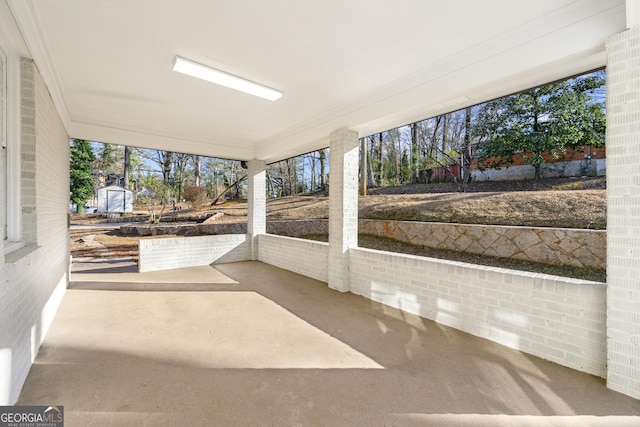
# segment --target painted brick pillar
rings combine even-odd
[[[21,203],[22,207],[21,216],[23,226],[22,233],[23,240],[31,244],[38,244],[38,231],[36,186],[36,171],[38,166],[36,162],[36,119],[35,74],[37,70],[34,63],[31,59],[21,58],[20,68],[21,72],[21,98],[20,102],[21,122],[21,142],[20,146],[21,164]]]
[[[611,37],[606,42],[607,57],[607,132],[606,136],[607,156],[607,285],[607,387],[636,398],[640,398],[640,66],[640,25]]]
[[[328,284],[330,288],[343,292],[349,291],[348,248],[357,247],[358,219],[358,187],[359,155],[358,132],[342,128],[330,134],[330,161],[329,184],[329,261]]]
[[[252,260],[258,260],[258,235],[266,233],[266,167],[265,162],[257,160],[250,160],[248,163],[248,215],[247,232],[251,239],[251,248]]]

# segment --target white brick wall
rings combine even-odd
[[[21,65],[22,77],[21,121],[22,171],[23,235],[27,246],[6,256],[3,267],[4,280],[0,285],[0,405],[14,404],[68,283],[69,249],[69,237],[67,227],[67,217],[69,190],[69,140],[43,81],[31,60],[23,60]]]
[[[330,134],[330,166],[331,172],[329,176],[329,262],[330,268],[328,281],[329,287],[345,292],[349,290],[348,257],[348,248],[357,246],[358,216],[358,179],[359,163],[358,136],[357,132],[346,129],[340,129]]]
[[[328,282],[328,274],[329,270],[328,259],[328,249],[329,247],[327,243],[288,237],[264,234],[259,236],[259,260],[263,262],[307,276],[323,282]]]
[[[221,263],[251,260],[251,240],[248,234],[230,234],[228,235],[219,235],[157,239],[140,239],[139,244],[139,272],[146,272],[196,266],[209,265],[213,263]]]
[[[606,376],[605,291],[604,285],[573,279],[487,267],[358,248],[350,250],[350,283],[352,292],[371,299],[531,354],[568,367],[600,376]]]
[[[265,162],[256,160],[252,160],[248,162],[248,212],[247,231],[251,238],[251,259],[255,261],[258,257],[258,241],[257,236],[265,233],[266,227],[266,177]]]
[[[36,160],[35,102],[34,73],[36,69],[31,61],[24,59],[21,62],[21,100],[20,104],[21,114],[21,128],[20,132],[21,138],[20,148],[21,160],[21,202],[22,208],[23,240],[30,243],[36,243],[37,239],[36,201],[36,173],[37,169]]]
[[[608,208],[607,242],[608,250],[607,271],[608,277],[607,302],[608,370],[607,387],[640,399],[640,123],[640,37],[640,26],[609,38],[606,45],[608,57],[607,74],[607,186]]]

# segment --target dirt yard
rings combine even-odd
[[[461,194],[453,183],[425,185],[412,185],[369,190],[368,196],[359,198],[359,218],[387,219],[462,223],[600,229],[606,229],[606,191],[604,178],[577,179],[573,178],[558,179],[540,181],[492,182],[473,183],[467,192]],[[298,195],[267,200],[267,220],[287,220],[328,218],[328,195]],[[218,205],[199,209],[194,211],[182,204],[175,213],[168,211],[164,216],[165,220],[174,222],[201,220],[219,212],[225,214],[216,222],[242,222],[247,220],[247,204],[245,200],[232,200]],[[78,215],[74,214],[71,222],[75,224],[99,223],[104,221],[101,214]],[[134,216],[145,217],[146,211],[136,211]]]
[[[463,223],[601,229],[606,229],[606,190],[604,178],[574,179],[565,178],[535,181],[473,183],[466,193],[460,193],[454,183],[404,186],[370,190],[368,196],[359,198],[359,214],[360,218]],[[118,236],[116,230],[105,230],[99,231],[73,230],[71,236],[71,249],[74,260],[99,256],[136,259],[138,238]],[[287,220],[328,218],[328,195],[300,195],[271,199],[267,203],[267,220]],[[201,220],[217,213],[225,214],[216,222],[241,222],[247,219],[247,201],[232,200],[222,204],[193,211],[185,206],[166,215],[166,219],[177,222]],[[104,221],[101,214],[72,215],[72,224],[100,223]],[[552,273],[595,280],[604,278],[604,272],[587,271],[583,273],[570,271]],[[415,248],[403,248],[400,244],[396,251],[415,253]],[[478,257],[463,255],[470,262],[478,263]],[[86,235],[94,235],[88,240],[95,243],[87,245]],[[506,268],[524,268],[507,263]],[[134,214],[144,218],[144,211],[139,211]],[[532,266],[529,270],[540,271],[540,267]]]

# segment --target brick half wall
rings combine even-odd
[[[145,272],[206,265],[214,263],[225,263],[251,260],[251,247],[250,240],[246,234],[229,234],[227,235],[220,235],[158,239],[139,240],[139,272]]]
[[[606,376],[606,288],[604,284],[555,276],[503,269],[360,248],[350,248],[349,256],[350,291],[369,299],[437,322],[568,367],[602,377]],[[259,260],[327,283],[327,272],[330,267],[326,243],[272,235],[259,235]]]
[[[602,377],[606,376],[605,285],[574,279],[502,269],[359,248],[351,248],[349,256],[349,264],[351,292],[370,299],[536,356],[578,370]]]
[[[328,272],[329,268],[328,255],[328,243],[300,239],[267,234],[258,236],[259,240],[259,261],[300,274],[310,277],[323,282],[328,282]]]

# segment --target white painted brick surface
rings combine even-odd
[[[46,87],[36,68],[30,60],[23,60],[21,66],[22,81],[8,84],[21,84],[21,138],[22,158],[21,195],[23,218],[23,236],[28,246],[11,253],[4,258],[3,273],[4,280],[0,284],[0,405],[14,404],[68,283],[69,249],[69,237],[67,227],[67,217],[69,190],[69,141]]]
[[[359,166],[358,133],[347,129],[340,129],[330,134],[330,164],[331,172],[329,178],[329,262],[330,268],[328,281],[329,287],[343,292],[349,290],[348,255],[348,248],[357,247],[358,219],[358,178]]]
[[[20,104],[21,116],[20,144],[21,162],[21,180],[22,230],[23,240],[30,243],[37,243],[37,229],[38,225],[36,217],[37,212],[36,183],[37,162],[36,155],[36,138],[35,83],[34,76],[35,68],[32,61],[24,59],[21,62],[21,100]]]
[[[600,376],[606,376],[605,289],[604,284],[592,283],[574,279],[502,269],[352,247],[349,251],[351,292],[364,296],[373,300],[438,322],[574,369]]]
[[[247,231],[251,238],[251,260],[258,260],[258,241],[257,236],[266,233],[266,166],[264,161],[252,160],[248,162],[248,212]]]
[[[157,239],[140,239],[139,244],[139,272],[145,272],[188,267],[209,265],[213,263],[224,263],[251,260],[251,241],[248,234],[230,234],[228,235],[219,235]]]
[[[328,257],[328,249],[329,247],[327,243],[288,237],[264,234],[259,236],[259,260],[268,264],[316,279],[323,282],[328,282],[328,274],[329,270]]]
[[[640,28],[636,27],[607,39],[606,47],[608,57],[607,72],[607,187],[608,207],[607,244],[608,248],[607,271],[607,299],[608,371],[607,387],[640,399],[640,239],[640,142],[640,47]]]

